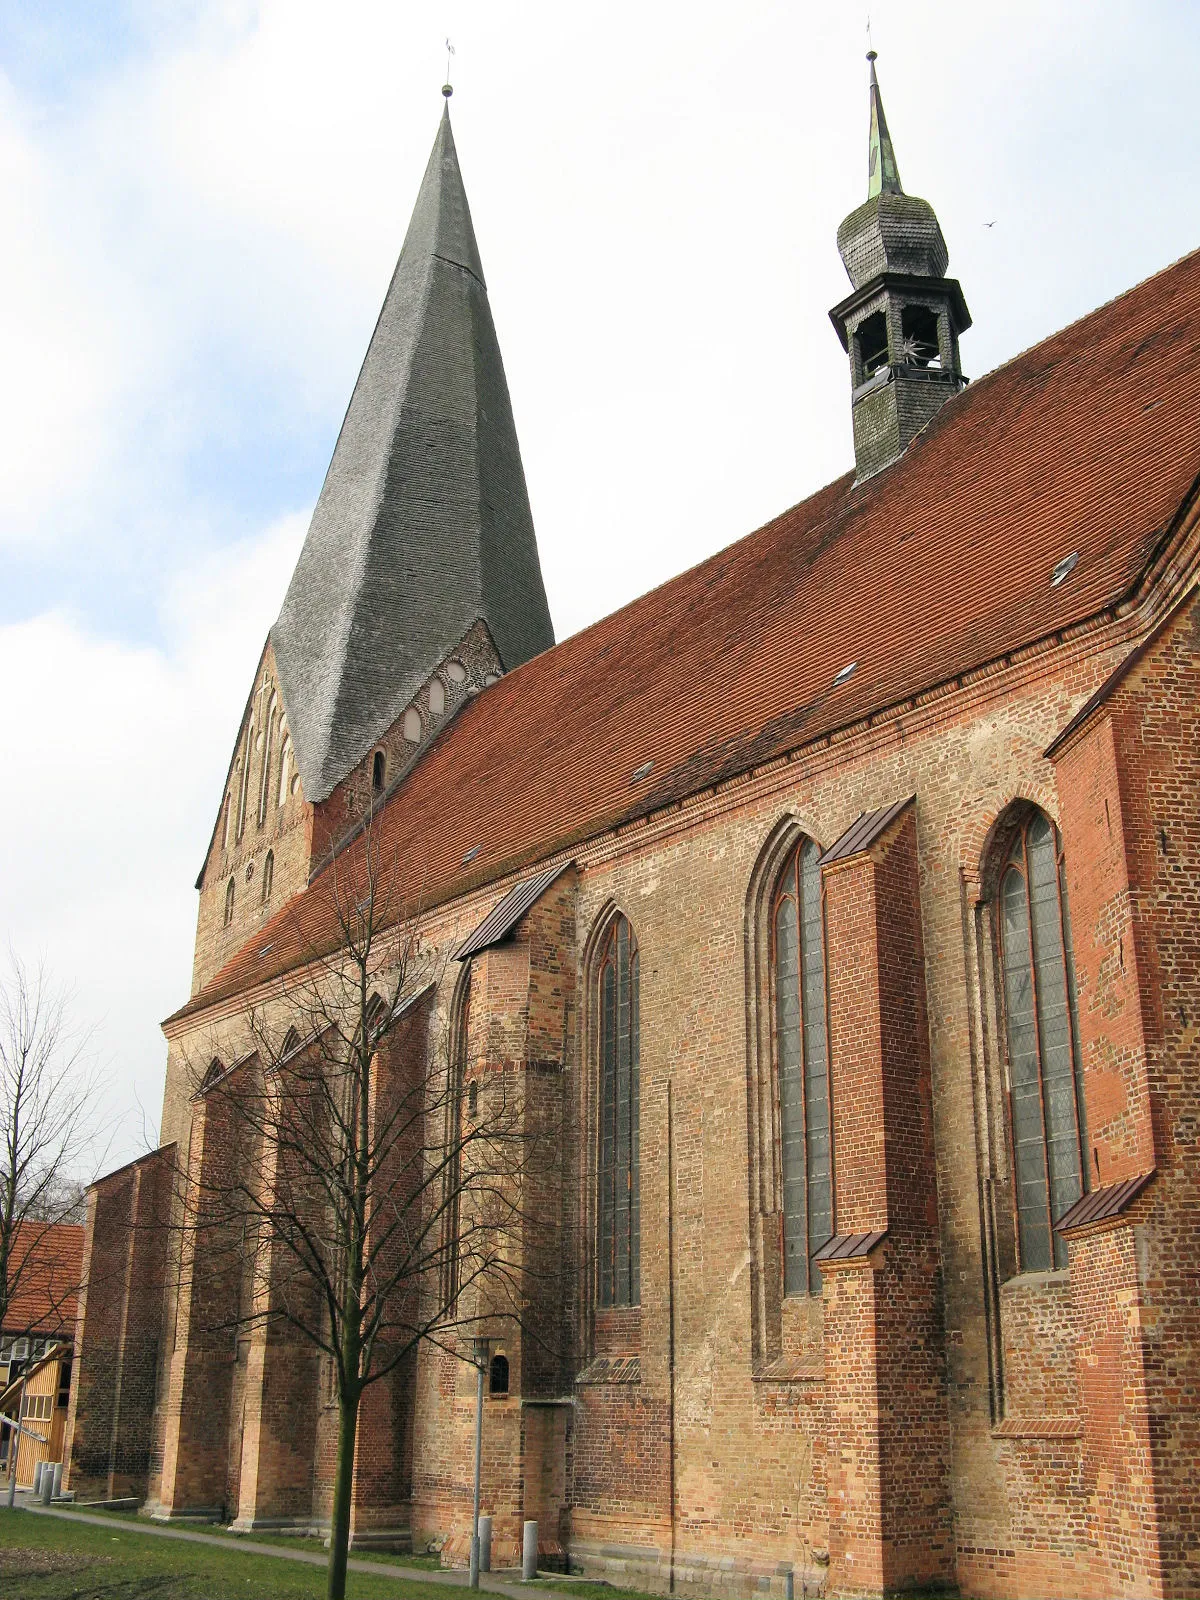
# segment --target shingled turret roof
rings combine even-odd
[[[507,670],[554,644],[510,400],[447,110],[441,121],[402,250],[354,391],[300,556],[271,638],[306,799],[322,800],[403,711],[430,673],[479,618],[484,618]]]

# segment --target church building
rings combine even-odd
[[[319,1362],[270,1329],[215,1333],[206,1263],[152,1224],[223,1155],[208,1073],[246,1058],[248,1014],[280,1003],[313,951],[337,945],[331,886],[370,817],[394,904],[419,907],[419,936],[439,975],[414,1001],[406,1049],[453,1049],[467,1087],[496,1069],[537,1076],[564,1128],[554,1203],[563,1240],[537,1350],[519,1324],[505,1333],[484,1408],[483,1509],[494,1516],[494,1565],[516,1561],[525,1519],[538,1520],[542,1562],[664,1592],[865,1595],[943,1588],[974,1596],[1182,1596],[1200,1593],[1200,259],[1194,253],[970,384],[960,350],[972,320],[933,206],[904,190],[871,60],[868,194],[836,232],[850,287],[829,314],[846,356],[855,463],[843,476],[699,565],[569,639],[554,639],[504,370],[446,105],[405,240],[291,581],[251,682],[203,859],[191,997],[170,1017],[160,1148],[91,1189],[68,1426],[68,1484],[82,1501],[132,1495],[150,1516],[314,1531],[330,1526],[336,1415]],[[463,1565],[471,1526],[475,1369],[432,1344],[363,1399],[353,1487],[353,1541],[438,1550]]]

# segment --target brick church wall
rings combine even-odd
[[[1200,1587],[1200,1497],[1193,1467],[1200,1444],[1200,1280],[1195,1247],[1200,1215],[1197,1134],[1200,1123],[1200,735],[1200,605],[1193,599],[1167,621],[1104,700],[1055,755],[1064,797],[1064,835],[1075,852],[1069,863],[1093,1181],[1110,1183],[1154,1169],[1154,1179],[1124,1215],[1073,1234],[1070,1249],[1085,1420],[1085,1463],[1096,1497],[1098,1536],[1113,1587],[1121,1594],[1187,1595]]]
[[[147,1495],[157,1386],[161,1356],[161,1318],[174,1147],[166,1147],[101,1180],[90,1192],[87,1243],[78,1308],[71,1393],[66,1428],[68,1446],[63,1483],[81,1500]]]
[[[470,1057],[560,1093],[562,1137],[561,1278],[550,1278],[538,1315],[555,1319],[554,1360],[510,1338],[512,1393],[485,1403],[484,1508],[497,1516],[497,1549],[515,1553],[521,1515],[536,1503],[544,1536],[586,1569],[666,1588],[672,1559],[680,1583],[729,1594],[757,1582],[778,1592],[784,1567],[832,1592],[852,1547],[880,1582],[956,1577],[963,1592],[993,1595],[1135,1592],[1141,1574],[1165,1593],[1187,1593],[1192,1407],[1193,1126],[1189,1084],[1196,1081],[1193,922],[1176,911],[1195,894],[1193,682],[1183,619],[1108,700],[1128,888],[1088,872],[1107,857],[1077,821],[1101,790],[1042,752],[1129,648],[1116,634],[1052,648],[931,697],[894,724],[860,730],[577,848],[577,865],[499,948],[476,958],[480,1004],[472,1009]],[[1152,1155],[1159,1174],[1129,1216],[1130,1253],[1113,1232],[1072,1243],[1070,1272],[1015,1277],[1002,1056],[982,862],[995,826],[1013,802],[1040,804],[1062,827],[1072,894],[1089,1117],[1105,1183]],[[761,1114],[771,1072],[755,1016],[753,882],[782,827],[830,845],[860,813],[916,793],[902,830],[865,861],[829,873],[827,941],[837,1105],[839,1061],[873,1061],[876,1118],[842,1097],[835,1151],[838,1232],[887,1223],[888,1235],[869,1264],[827,1274],[822,1294],[785,1298],[771,1282],[779,1219],[759,1178],[772,1159]],[[641,951],[642,1306],[604,1316],[592,1305],[594,1039],[587,951],[613,905],[628,914]],[[413,1539],[448,1538],[447,1559],[462,1559],[469,1522],[475,1376],[464,1361],[425,1349],[412,1379]],[[457,968],[446,959],[499,896],[499,886],[429,914],[422,935],[445,962],[430,1029],[448,1027]],[[1147,1560],[1144,1460],[1180,1515],[1177,1549]],[[1104,1424],[1110,1373],[1131,1373],[1136,1355],[1144,1376],[1143,1410]],[[325,1517],[332,1466],[331,1416],[318,1407],[311,1517]],[[855,1475],[871,1488],[856,1526],[840,1521],[834,1500]],[[202,1032],[237,1031],[233,1011],[172,1042],[173,1063],[195,1055]],[[363,1435],[390,1449],[403,1430],[382,1398]],[[220,1399],[224,1354],[195,1347],[190,1360]],[[182,1066],[173,1067],[167,1102],[185,1107]],[[1108,1285],[1119,1285],[1120,1325],[1106,1325]],[[186,1270],[178,1337],[188,1343]],[[1135,929],[1123,979],[1118,941]]]
[[[955,1570],[949,1484],[949,1409],[946,1395],[929,1055],[915,821],[911,807],[868,852],[824,868],[830,1071],[833,1088],[838,1235],[884,1232],[885,1238],[868,1256],[821,1268],[825,1279],[825,1364],[829,1393],[828,1421],[830,1582],[838,1592],[855,1593],[950,1583]]]

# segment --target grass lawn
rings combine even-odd
[[[196,1530],[213,1537],[225,1539],[233,1543],[245,1539],[276,1546],[286,1550],[299,1550],[325,1557],[327,1550],[323,1539],[302,1535],[257,1530],[247,1533],[233,1532],[226,1526],[204,1524]],[[406,1554],[386,1551],[355,1549],[350,1552],[352,1559],[379,1562],[410,1567],[416,1570],[442,1570],[438,1556]],[[87,1507],[87,1515],[111,1518],[117,1523],[136,1524],[141,1520],[135,1510],[116,1510],[100,1507]]]
[[[323,1600],[326,1579],[323,1568],[253,1554],[232,1548],[152,1537],[137,1532],[114,1518],[111,1528],[0,1507],[0,1594],[24,1600],[278,1600]],[[447,1600],[453,1591],[412,1580],[350,1572],[346,1592],[352,1600]]]

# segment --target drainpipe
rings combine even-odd
[[[476,1338],[472,1347],[477,1376],[474,1476],[473,1517],[469,1564],[469,1586],[476,1591],[479,1587],[480,1553],[479,1527],[481,1496],[481,1466],[483,1395],[484,1376],[490,1350],[490,1341],[485,1338]]]

